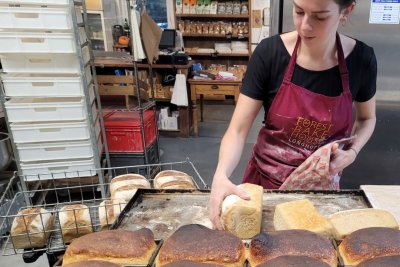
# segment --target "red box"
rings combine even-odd
[[[103,111],[103,115],[105,128],[108,147],[109,152],[143,152],[144,150],[143,142],[140,123],[139,111],[129,111],[114,110],[110,111]],[[146,147],[150,146],[156,139],[157,130],[155,120],[155,112],[152,110],[147,110],[143,112],[143,116],[145,133]]]

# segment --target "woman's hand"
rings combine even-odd
[[[246,192],[246,191],[238,187],[234,184],[226,177],[222,178],[223,177],[214,177],[211,192],[209,203],[210,212],[209,213],[209,217],[212,222],[216,228],[216,229],[221,230],[225,230],[220,217],[221,213],[221,209],[223,200],[229,195],[234,194],[242,198],[242,199],[249,200],[250,198]]]
[[[344,150],[338,148],[338,144],[334,144],[332,148],[331,163],[330,161],[329,169],[330,175],[334,175],[340,172],[345,168],[354,162],[357,156],[357,155],[356,151],[352,149]]]

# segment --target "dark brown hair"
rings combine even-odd
[[[356,0],[333,0],[339,5],[340,11],[341,11],[351,5],[351,4],[356,2]]]

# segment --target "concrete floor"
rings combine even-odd
[[[353,188],[357,188],[362,184],[395,184],[400,185],[400,144],[399,140],[400,132],[400,107],[399,103],[379,102],[377,112],[377,125],[373,136],[369,142],[360,153],[356,162],[345,170],[342,178],[341,185],[342,189]],[[161,160],[164,162],[170,162],[181,161],[189,157],[204,180],[210,186],[217,162],[219,146],[222,137],[228,125],[234,106],[208,103],[205,107],[205,115],[204,122],[200,122],[199,127],[199,137],[183,138],[174,138],[160,137],[160,147],[162,155]],[[257,136],[262,119],[262,114],[260,113],[251,131],[243,152],[242,158],[231,179],[236,183],[240,183],[244,169]],[[20,255],[14,256],[0,256],[0,266],[23,266],[24,264]],[[32,267],[43,266],[48,266],[47,257],[42,256],[34,263],[27,265]]]

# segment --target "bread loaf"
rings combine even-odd
[[[248,254],[248,260],[252,266],[256,266],[269,260],[271,260],[277,257],[290,255],[295,256],[305,256],[314,258],[322,261],[333,267],[337,267],[337,255],[334,247],[328,239],[318,234],[305,230],[284,230],[268,233],[261,233],[253,238],[250,244]]]
[[[122,267],[122,265],[112,263],[104,261],[91,260],[87,260],[87,261],[76,262],[74,263],[63,265],[61,266],[66,267]]]
[[[137,174],[125,174],[127,175],[122,175],[114,177],[111,181],[110,185],[111,199],[123,199],[127,203],[133,197],[136,192],[138,188],[150,188],[150,184],[148,180],[144,176]]]
[[[50,234],[54,227],[54,222],[53,215],[48,211],[42,208],[25,208],[27,209],[20,210],[15,218],[14,218],[11,229],[11,236],[13,245],[15,249],[34,248],[40,248],[44,247]]]
[[[276,258],[267,261],[256,266],[257,267],[329,267],[330,265],[321,260],[306,256],[296,256],[288,255],[286,256],[280,256]]]
[[[287,202],[276,205],[273,221],[274,226],[275,230],[303,229],[318,233],[328,237],[332,237],[332,227],[328,220],[319,213],[310,200],[306,199]]]
[[[147,265],[156,247],[156,245],[152,231],[146,228],[144,228],[136,231],[118,230],[108,230],[89,234],[76,239],[68,246],[64,256],[63,263],[66,264],[88,260],[101,260],[123,265]]]
[[[371,259],[376,257],[400,255],[400,231],[394,229],[383,227],[372,227],[358,230],[345,237],[339,246],[339,252],[345,265],[356,265],[366,260]]]
[[[395,255],[397,256],[389,256],[379,257],[367,260],[360,263],[357,267],[399,267],[400,265],[400,255]]]
[[[211,264],[205,263],[201,263],[185,260],[181,261],[170,263],[163,266],[166,267],[223,267],[223,265]]]
[[[196,189],[191,176],[183,172],[174,170],[166,170],[158,173],[155,177],[153,182],[154,188],[159,189]]]
[[[238,186],[247,192],[250,197],[250,200],[242,200],[239,196],[233,195],[226,197],[222,204],[221,217],[225,229],[242,239],[248,239],[260,233],[261,229],[263,196],[263,187],[254,184],[246,183]]]
[[[245,247],[241,239],[228,232],[224,231],[213,230],[201,225],[195,224],[180,226],[164,243],[160,249],[156,259],[156,266],[159,267],[171,263],[184,260],[189,260],[201,263],[217,264],[228,267],[242,267],[245,261]]]
[[[348,235],[353,232],[360,229],[372,227],[387,227],[395,229],[398,229],[398,225],[396,220],[390,212],[384,210],[369,208],[367,209],[358,209],[341,211],[333,214],[328,217],[329,220],[333,227],[333,233],[336,240],[341,240]]]
[[[107,199],[100,203],[99,208],[99,217],[101,230],[103,230],[108,229],[109,225],[110,225],[114,222],[121,212],[126,205],[126,201],[125,201],[121,199]]]
[[[65,243],[70,243],[73,239],[86,234],[93,232],[90,214],[89,209],[86,205],[80,204],[70,204],[72,205],[67,205],[61,208],[58,213],[60,226],[61,228],[63,239]]]

